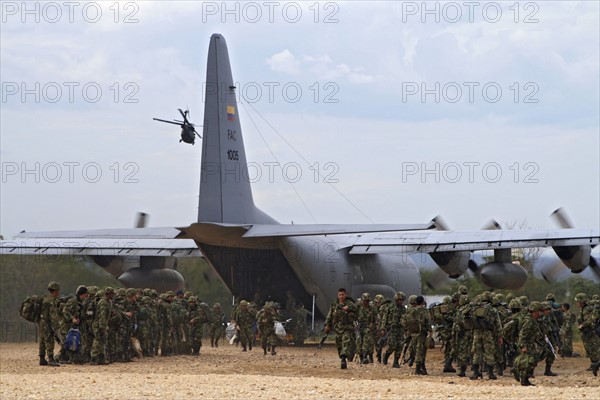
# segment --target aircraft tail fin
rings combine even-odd
[[[232,76],[226,41],[220,34],[213,34],[210,40],[205,88],[205,109],[204,116],[198,222],[213,222],[242,224],[265,223],[274,223],[276,222],[254,206],[254,203],[248,173],[246,157],[239,117],[234,82]]]

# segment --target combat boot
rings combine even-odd
[[[381,351],[377,351],[377,362],[381,364],[382,362],[382,353]]]
[[[215,339],[214,346],[216,348],[220,347],[218,346],[219,340],[220,339],[217,339],[216,341]]]
[[[386,365],[388,364],[388,361],[391,354],[390,352],[386,351],[386,352],[383,357],[383,364]]]
[[[249,342],[248,345],[248,350],[251,351],[252,349],[252,342]]]
[[[420,363],[416,363],[415,370],[415,374],[417,375],[421,375],[421,367]]]
[[[460,367],[460,371],[457,375],[460,377],[466,377],[466,372],[467,366],[465,365],[461,365]]]
[[[247,350],[246,346],[244,344],[242,347],[242,352],[246,352]]]
[[[343,355],[341,357],[341,369],[347,369],[347,364],[346,357],[347,356]]]
[[[492,365],[486,364],[486,366],[488,374],[488,379],[492,380],[496,380],[497,378],[497,377],[494,373],[494,369]]]
[[[100,355],[98,358],[98,365],[109,365],[109,363],[106,359],[104,355]]]
[[[412,354],[408,360],[408,366],[411,367],[413,366],[414,362],[415,361],[414,356],[413,357]]]
[[[544,371],[544,376],[556,376],[559,375],[551,371],[551,366],[550,364],[546,364],[545,373]]]
[[[598,372],[600,368],[600,361],[596,361],[595,363],[592,363],[592,372],[594,376],[598,376]]]
[[[400,368],[399,360],[399,356],[395,354],[392,367],[395,368]]]
[[[521,387],[522,386],[535,386],[534,384],[530,382],[528,377],[525,377],[520,380]]]
[[[513,366],[510,371],[514,377],[517,382],[520,382],[520,379],[518,371],[515,366],[514,368]]]
[[[457,370],[452,367],[452,362],[451,360],[447,360],[444,366],[443,373],[455,373],[456,371]]]
[[[503,372],[505,367],[504,366],[504,365],[500,363],[501,364],[497,364],[497,375],[499,376],[503,376]]]
[[[216,347],[214,346],[214,342],[215,341],[211,340],[211,348],[212,348]]]
[[[277,354],[275,348],[275,347],[274,345],[271,349],[271,355],[273,356]]]
[[[369,363],[373,364],[372,363],[374,362],[373,358],[373,354],[371,353],[370,353],[367,355]]]
[[[426,369],[425,363],[423,361],[421,364],[421,375],[428,375],[428,373]]]
[[[39,365],[42,366],[47,366],[48,364],[48,363],[45,358],[44,356],[39,356]]]
[[[473,364],[473,375],[468,379],[472,380],[476,380],[481,377],[482,377],[482,374],[480,373],[479,364]]]

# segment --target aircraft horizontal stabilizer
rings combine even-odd
[[[242,236],[246,238],[259,237],[302,236],[323,235],[351,234],[381,232],[410,231],[418,231],[432,229],[436,227],[432,222],[427,224],[315,224],[267,225],[257,224],[253,226]]]

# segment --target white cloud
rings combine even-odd
[[[351,67],[345,63],[337,64],[333,61],[329,55],[312,56],[308,55],[297,57],[287,49],[275,54],[267,59],[267,63],[273,72],[279,72],[291,75],[310,75],[322,80],[345,79],[352,83],[362,84],[371,82],[376,78],[364,72],[364,68],[360,67]]]

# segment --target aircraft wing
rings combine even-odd
[[[596,245],[600,243],[600,229],[557,229],[555,230],[490,230],[468,231],[433,231],[403,232],[385,233],[374,235],[365,235],[358,238],[350,250],[350,254],[398,253],[413,252],[442,252],[488,250],[511,248],[528,248],[532,247]]]
[[[271,237],[288,236],[303,236],[322,235],[345,234],[368,233],[382,232],[426,230],[435,228],[435,223],[429,223],[425,224],[295,224],[287,225],[279,224],[275,225],[263,224],[256,224],[251,226],[243,236],[245,238]]]
[[[135,228],[131,229],[112,229],[81,231],[66,231],[21,233],[11,240],[0,241],[0,255],[101,255],[124,256],[165,256],[188,257],[202,257],[201,253],[193,240],[176,238],[180,231],[175,228]]]

